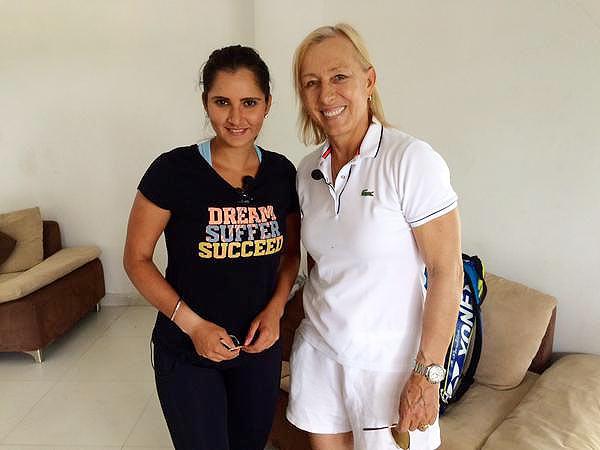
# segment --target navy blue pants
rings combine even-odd
[[[176,450],[263,450],[271,428],[278,394],[281,366],[281,348],[279,342],[261,354],[249,354],[242,352],[234,360],[217,363],[201,358],[192,358],[179,355],[160,345],[154,345],[154,361],[156,386],[162,409]]]

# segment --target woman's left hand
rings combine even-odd
[[[398,429],[401,431],[413,431],[422,427],[426,428],[434,423],[437,418],[439,410],[439,385],[435,384],[429,383],[425,377],[419,374],[413,373],[406,383],[400,396],[399,413],[399,422]]]
[[[243,350],[249,353],[259,353],[269,348],[279,339],[280,327],[280,320],[283,312],[276,307],[269,305],[253,320],[245,340]],[[258,337],[254,343],[252,343],[255,337],[258,332]]]

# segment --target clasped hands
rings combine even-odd
[[[190,333],[190,337],[198,354],[203,357],[215,362],[220,362],[238,357],[241,351],[249,353],[259,353],[271,347],[279,338],[280,320],[282,312],[275,307],[267,306],[252,322],[242,345],[238,342],[234,342],[233,337],[223,328],[212,322],[204,320],[193,327]]]

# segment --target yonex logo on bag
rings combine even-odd
[[[367,189],[363,189],[361,193],[361,196],[374,196],[374,191],[370,191]]]
[[[466,355],[468,350],[469,341],[471,336],[471,332],[473,327],[473,322],[474,316],[472,302],[476,300],[471,297],[470,287],[465,287],[464,296],[461,300],[459,309],[460,335],[460,349],[458,352],[458,356]]]

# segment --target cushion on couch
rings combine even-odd
[[[556,304],[555,298],[518,283],[487,273],[486,278],[488,293],[485,301],[482,306],[483,322],[483,347],[475,378],[478,383],[497,389],[511,389],[520,384],[539,348]]]
[[[13,251],[15,247],[17,241],[10,236],[0,231],[0,266],[5,262]]]
[[[487,450],[563,449],[600,449],[600,425],[597,420],[600,415],[600,356],[576,354],[566,356],[560,359],[544,372],[522,401],[489,438],[483,448]]]
[[[0,274],[0,284],[13,278],[15,278],[22,274],[24,272],[11,272],[13,273]]]
[[[13,276],[9,274],[0,275],[0,303],[16,300],[49,284],[91,261],[97,258],[100,254],[99,248],[92,246],[86,247],[75,247],[63,249],[59,251],[40,263],[30,269]]]
[[[487,438],[498,426],[503,421],[505,416],[513,410],[532,387],[540,375],[528,371],[523,382],[515,388],[508,390],[498,390],[476,383],[471,386],[458,403],[450,405],[440,420],[442,443],[440,450],[460,450],[481,448]]]
[[[10,236],[17,241],[15,248],[8,258],[0,266],[0,273],[7,273],[23,271],[28,269],[41,262],[43,258],[43,240],[42,242],[43,228],[41,214],[38,207],[0,214],[0,231]]]

